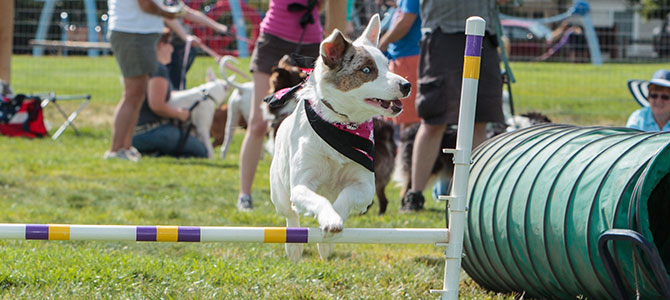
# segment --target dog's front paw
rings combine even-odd
[[[320,225],[320,229],[321,229],[323,233],[337,233],[343,231],[343,220],[337,213],[333,212],[331,213],[321,213],[318,217],[318,221]]]
[[[290,260],[294,262],[298,262],[301,258],[303,252],[304,246],[303,244],[292,244],[286,243],[288,244],[285,244],[286,253]]]

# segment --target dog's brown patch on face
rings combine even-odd
[[[363,47],[350,47],[345,54],[342,62],[339,67],[329,74],[323,79],[329,81],[335,85],[339,90],[346,91],[352,90],[357,88],[368,82],[374,81],[378,76],[379,71],[373,58]]]

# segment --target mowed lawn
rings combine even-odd
[[[255,210],[243,213],[237,211],[239,151],[244,132],[237,131],[229,156],[224,160],[146,158],[137,163],[101,160],[109,145],[113,110],[122,92],[119,73],[113,58],[14,56],[12,62],[13,88],[19,93],[55,92],[59,95],[91,93],[93,99],[75,122],[82,134],[78,136],[69,128],[57,141],[0,137],[0,223],[162,225],[199,226],[284,226],[284,220],[275,212],[269,196],[268,172],[271,159],[267,154],[260,163],[254,184]],[[443,248],[430,245],[336,245],[334,257],[327,261],[320,260],[315,245],[307,245],[302,261],[295,265],[285,257],[283,245],[252,243],[171,243],[56,241],[0,241],[0,298],[5,299],[435,299],[429,289],[441,289],[444,267]],[[628,78],[648,78],[661,65],[608,65],[597,67],[587,65],[514,63],[518,83],[513,86],[515,109],[520,112],[541,111],[556,121],[586,125],[623,125],[627,115],[638,106],[628,94],[625,83]],[[427,190],[427,209],[421,213],[399,214],[400,199],[397,187],[390,186],[386,188],[391,202],[386,216],[377,216],[375,204],[367,215],[350,217],[346,227],[444,227],[444,204],[432,200]],[[515,295],[491,293],[481,288],[462,272],[461,299],[514,299]],[[201,56],[189,73],[188,86],[192,87],[204,82],[206,68],[214,65],[213,60]],[[53,133],[63,120],[53,105],[44,109]],[[302,226],[318,227],[312,217],[303,217]],[[80,101],[63,101],[62,106],[70,112]],[[242,69],[249,63],[241,60]]]

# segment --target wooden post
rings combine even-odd
[[[0,2],[0,80],[2,80],[9,83],[11,78],[11,59],[13,44],[13,35],[14,13],[14,0],[4,0]]]

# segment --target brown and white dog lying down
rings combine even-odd
[[[300,227],[300,215],[310,215],[316,219],[323,234],[328,236],[342,231],[349,214],[365,212],[372,201],[375,193],[372,132],[372,118],[381,115],[392,117],[398,115],[402,109],[402,102],[398,99],[408,96],[411,87],[410,83],[399,75],[389,72],[387,59],[377,47],[379,39],[380,22],[379,15],[374,15],[361,36],[352,43],[337,29],[321,43],[319,57],[305,85],[290,97],[296,97],[298,102],[294,111],[282,123],[277,132],[274,155],[270,169],[271,199],[278,213],[286,218],[286,227]],[[303,249],[303,244],[285,243],[287,255],[294,261],[300,260]],[[322,259],[328,258],[334,245],[329,243],[320,243],[317,250]]]
[[[400,136],[400,145],[395,163],[395,171],[393,175],[393,180],[399,183],[401,190],[401,198],[411,186],[411,167],[414,142],[419,125],[418,123],[405,129]],[[531,112],[521,115],[515,115],[507,121],[512,125],[490,126],[487,130],[487,137],[491,138],[496,135],[509,131],[515,130],[543,123],[550,123],[551,121],[547,116],[536,112]],[[453,174],[453,167],[452,154],[445,154],[440,151],[431,171],[431,178],[427,186],[431,188],[436,181],[450,181]],[[442,138],[440,149],[448,148],[452,149],[456,148],[457,131],[455,128],[447,127]]]
[[[375,172],[375,183],[376,195],[379,202],[379,214],[385,214],[388,203],[388,199],[385,193],[385,188],[389,182],[393,171],[397,147],[394,141],[394,128],[392,124],[380,118],[373,118],[373,127],[375,154],[374,166]],[[270,79],[270,92],[275,93],[285,88],[293,87],[301,83],[307,78],[308,74],[298,67],[290,64],[288,56],[284,56],[280,61],[278,66],[274,67]],[[266,143],[266,151],[272,153],[277,129],[283,120],[291,113],[295,110],[297,101],[290,101],[281,106],[270,106],[265,102],[262,103],[262,109],[264,118],[269,124],[269,132],[268,143]]]

